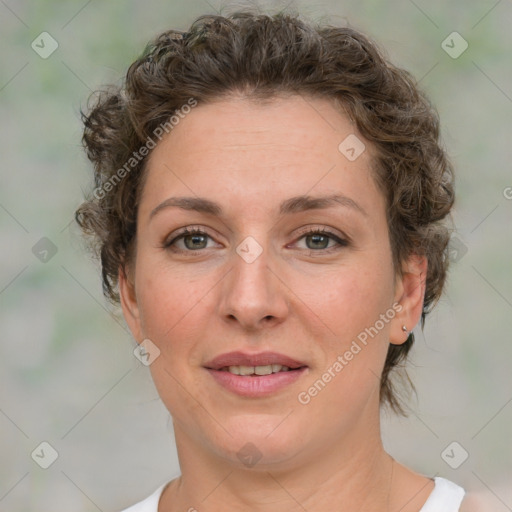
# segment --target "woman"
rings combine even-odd
[[[426,317],[442,294],[448,263],[449,228],[445,225],[454,201],[452,168],[440,144],[438,115],[408,73],[390,64],[367,37],[349,28],[315,27],[290,14],[261,15],[241,11],[228,17],[202,16],[185,32],[171,30],[160,35],[130,67],[123,86],[100,95],[84,119],[84,143],[95,168],[95,191],[77,212],[77,220],[100,252],[105,296],[119,303],[162,400],[172,416],[182,475],[128,511],[216,511],[325,510],[426,512],[463,510],[464,489],[442,477],[428,478],[395,461],[382,447],[379,418],[381,405],[403,414],[403,408],[393,384],[393,369],[404,361],[414,341],[413,328]]]

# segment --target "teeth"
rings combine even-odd
[[[233,374],[238,375],[246,376],[253,375],[267,375],[284,371],[289,371],[289,367],[278,364],[271,364],[273,365],[250,366],[230,366],[227,368],[223,368],[224,371],[228,371]]]
[[[240,366],[238,367],[239,371],[239,375],[246,376],[244,375],[249,375],[253,374],[255,369],[254,367],[244,366]]]
[[[260,366],[254,367],[254,373],[257,375],[267,375],[272,374],[272,365],[268,365],[264,366]]]

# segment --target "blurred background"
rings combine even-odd
[[[168,1],[100,0],[47,1],[0,0],[0,154],[0,247],[0,511],[117,511],[139,500],[179,473],[170,419],[153,386],[149,371],[133,354],[135,345],[118,311],[113,311],[102,297],[98,265],[87,254],[73,221],[74,212],[91,186],[92,172],[81,149],[79,111],[93,90],[121,79],[130,64],[157,33],[171,27],[185,30],[198,15],[225,12],[250,4],[208,0]],[[445,295],[422,329],[417,325],[409,372],[417,388],[417,398],[411,397],[409,419],[399,419],[382,412],[384,445],[396,459],[425,475],[447,477],[468,489],[485,493],[489,511],[512,511],[512,236],[512,129],[512,3],[508,0],[454,1],[307,0],[289,4],[311,20],[354,26],[378,41],[394,62],[412,72],[440,112],[444,140],[456,168],[457,199],[454,216],[457,229],[451,247],[452,266]],[[273,13],[290,2],[258,3],[264,9],[271,4]]]

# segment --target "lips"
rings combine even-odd
[[[273,365],[279,365],[287,367],[292,370],[307,367],[307,364],[289,357],[283,354],[272,352],[263,352],[255,354],[250,354],[238,351],[219,355],[204,365],[204,367],[213,370],[221,370],[224,368],[232,366],[242,366],[251,367]]]
[[[230,352],[216,357],[204,365],[205,368],[216,383],[226,390],[237,395],[247,398],[262,398],[271,396],[289,387],[308,372],[308,366],[303,362],[275,352],[264,352],[256,354],[250,354],[242,352]]]

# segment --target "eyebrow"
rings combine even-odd
[[[280,215],[287,215],[310,210],[325,209],[336,206],[342,206],[358,212],[368,218],[368,213],[359,204],[349,197],[342,194],[334,194],[332,195],[316,197],[306,195],[296,196],[283,201],[280,206]],[[219,217],[223,214],[222,207],[217,203],[208,199],[199,197],[170,197],[162,202],[151,211],[149,217],[151,219],[159,212],[164,209],[172,207],[177,207],[184,210],[195,211],[208,214]]]

